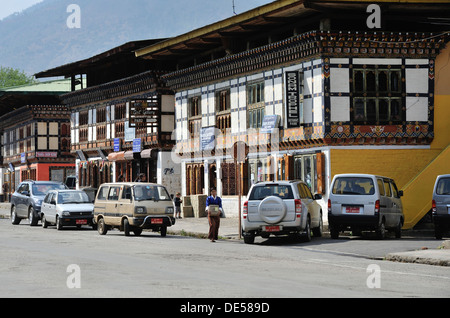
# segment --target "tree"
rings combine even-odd
[[[24,72],[17,69],[14,69],[10,67],[0,67],[0,88],[10,87],[23,85],[36,83],[36,81],[33,76],[29,76]]]

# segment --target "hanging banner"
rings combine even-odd
[[[286,110],[287,124],[287,128],[299,127],[300,125],[300,93],[300,73],[297,71],[290,72],[286,72],[285,75],[286,102]]]

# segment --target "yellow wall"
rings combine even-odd
[[[333,149],[330,151],[331,179],[335,174],[346,173],[363,173],[374,174],[389,177],[395,180],[397,185],[400,189],[408,183],[413,178],[423,170],[440,152],[439,150],[415,149],[396,149],[392,150],[380,149],[366,149],[348,150]]]
[[[431,209],[432,191],[437,175],[450,173],[450,42],[436,59],[435,68],[434,137],[429,149],[364,149],[346,150],[334,149],[330,150],[331,179],[335,174],[344,173],[365,173],[386,176],[394,179],[400,189],[404,190],[403,204],[405,217],[405,223],[404,228],[411,228]]]
[[[450,43],[448,43],[445,49],[441,51],[439,55],[436,59],[435,68],[435,92],[434,129],[435,137],[431,145],[432,148],[443,149],[450,144]]]

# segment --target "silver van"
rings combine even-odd
[[[94,223],[98,225],[97,229],[100,235],[105,235],[109,229],[117,228],[124,232],[125,236],[129,236],[131,231],[137,236],[141,234],[143,229],[150,229],[156,232],[160,232],[162,237],[166,237],[167,228],[175,224],[174,211],[174,204],[165,187],[159,184],[147,183],[106,183],[101,185],[97,193],[94,205]]]
[[[394,180],[386,177],[366,174],[341,174],[334,177],[331,185],[331,189],[328,202],[328,220],[331,237],[335,239],[338,238],[340,232],[350,229],[354,235],[361,235],[361,232],[369,230],[376,231],[378,238],[384,239],[386,230],[393,230],[397,238],[401,238],[401,230],[404,223],[403,209],[401,199],[403,192],[398,190]]]
[[[433,221],[435,225],[435,235],[436,239],[442,239],[443,235],[450,229],[450,174],[438,176],[436,180],[433,192],[432,205],[432,213]]]

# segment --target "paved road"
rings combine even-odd
[[[46,229],[28,226],[26,219],[18,226],[11,225],[9,220],[4,219],[0,221],[0,297],[177,297],[181,298],[214,297],[369,297],[450,297],[450,272],[447,267],[389,262],[377,258],[394,246],[405,250],[426,244],[435,249],[440,243],[430,238],[381,241],[343,238],[335,241],[324,238],[314,240],[310,243],[300,243],[285,239],[257,240],[255,246],[232,240],[221,240],[215,243],[202,239],[170,235],[164,238],[155,233],[145,233],[140,237],[125,237],[122,232],[112,231],[105,236],[99,236],[97,232],[87,229],[57,231],[53,226]]]

